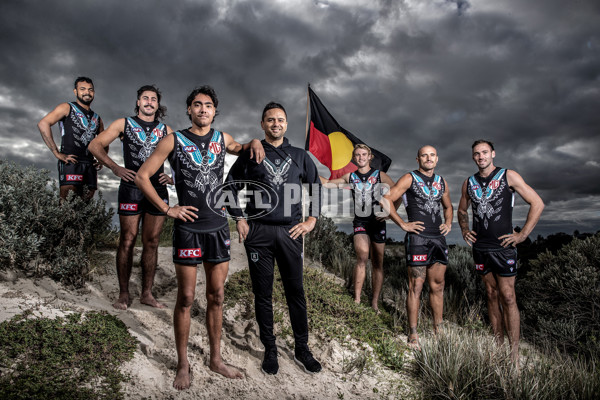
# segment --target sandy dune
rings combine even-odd
[[[139,267],[134,267],[131,287],[134,298],[131,307],[126,311],[117,311],[111,306],[119,294],[114,263],[114,252],[103,253],[95,263],[100,266],[94,280],[78,291],[67,289],[49,279],[35,280],[17,277],[12,273],[2,273],[0,285],[0,320],[5,320],[27,309],[34,309],[36,315],[51,317],[74,311],[104,310],[119,317],[140,342],[134,358],[123,367],[133,378],[125,387],[126,398],[135,399],[305,399],[400,398],[407,394],[412,384],[405,374],[396,373],[376,365],[360,375],[356,372],[344,373],[343,368],[356,357],[359,351],[351,351],[335,342],[320,342],[312,335],[310,345],[316,358],[322,362],[324,370],[316,375],[308,375],[293,362],[293,353],[284,341],[278,338],[280,370],[277,376],[266,376],[260,369],[262,346],[258,338],[258,327],[252,318],[248,319],[247,311],[238,306],[232,309],[225,309],[222,346],[222,354],[226,362],[240,368],[245,374],[245,379],[232,381],[210,371],[207,366],[209,345],[204,321],[206,301],[204,295],[205,288],[203,271],[199,271],[195,305],[192,312],[189,352],[193,375],[192,388],[181,393],[172,388],[177,362],[173,337],[172,314],[176,296],[176,284],[170,247],[160,248],[154,292],[158,300],[167,304],[168,309],[158,310],[139,303],[140,273]],[[230,274],[247,267],[244,247],[232,239],[232,261],[230,265]],[[141,249],[136,249],[136,261]]]

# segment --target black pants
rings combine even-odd
[[[296,347],[308,344],[308,326],[305,294],[303,286],[303,257],[302,253],[303,241],[302,237],[295,240],[291,238],[289,232],[290,226],[266,225],[250,221],[250,229],[245,244],[255,300],[255,312],[260,331],[260,339],[265,347],[275,346],[276,339],[273,333],[273,313],[272,300],[274,269],[274,261],[277,262],[282,280],[294,335]]]

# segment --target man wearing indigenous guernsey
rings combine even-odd
[[[371,307],[378,313],[378,302],[383,282],[383,263],[386,235],[386,220],[377,220],[376,211],[379,207],[379,200],[389,189],[394,184],[391,178],[384,172],[371,168],[370,163],[373,156],[370,148],[363,144],[356,144],[353,152],[353,161],[359,168],[354,172],[348,173],[339,178],[330,180],[320,176],[322,184],[326,187],[336,187],[341,184],[350,184],[354,199],[353,241],[357,258],[353,273],[354,285],[354,299],[356,303],[360,303],[361,294],[366,275],[366,265],[370,255],[372,270],[372,294]]]
[[[94,86],[92,80],[86,77],[79,77],[75,80],[74,87],[76,102],[62,103],[40,120],[38,127],[44,142],[58,160],[59,180],[61,201],[65,199],[71,190],[81,197],[84,196],[84,185],[89,189],[85,195],[86,200],[92,198],[97,187],[97,170],[101,169],[101,164],[97,163],[88,150],[88,145],[95,136],[103,130],[103,123],[101,119],[90,107],[95,95]],[[61,149],[59,150],[53,138],[51,127],[58,122],[61,135]]]
[[[494,165],[495,152],[493,144],[486,140],[476,140],[472,146],[472,157],[478,168],[478,172],[466,180],[463,185],[457,215],[463,238],[473,249],[475,268],[481,277],[486,287],[489,319],[494,333],[499,344],[504,342],[504,328],[507,332],[511,349],[511,357],[514,363],[518,365],[519,352],[520,317],[515,294],[515,280],[517,272],[517,258],[516,245],[526,239],[537,223],[544,207],[544,203],[537,193],[528,185],[518,173],[512,170],[501,168]],[[529,211],[524,225],[519,233],[512,229],[512,212],[515,191],[529,204]],[[469,229],[468,205],[472,205],[473,227]]]
[[[127,309],[131,303],[129,285],[132,269],[134,248],[139,230],[140,221],[142,225],[142,253],[141,258],[142,280],[142,292],[140,298],[140,303],[159,308],[167,307],[155,299],[152,293],[152,289],[157,262],[159,238],[165,219],[165,214],[149,202],[133,182],[137,171],[154,150],[159,142],[172,132],[171,128],[161,122],[167,108],[161,104],[161,93],[154,85],[145,85],[138,89],[135,110],[136,115],[114,121],[89,144],[89,150],[100,162],[108,167],[121,181],[118,194],[118,210],[120,226],[120,237],[116,261],[119,284],[119,296],[113,307],[123,310]],[[162,165],[151,179],[153,185],[165,203],[168,204],[167,183],[172,184],[171,178],[166,176]],[[121,138],[123,151],[124,167],[120,166],[111,159],[105,149],[117,138]]]
[[[190,311],[194,302],[198,264],[203,264],[206,277],[206,318],[210,347],[209,369],[229,378],[243,378],[242,372],[222,361],[220,348],[224,294],[224,285],[227,275],[230,256],[230,236],[225,211],[210,204],[210,196],[223,182],[225,152],[239,156],[243,150],[251,149],[251,156],[261,163],[264,158],[264,150],[258,139],[241,146],[229,134],[212,129],[211,125],[217,113],[218,101],[215,91],[209,86],[203,86],[192,91],[186,101],[188,115],[192,123],[190,128],[175,132],[162,140],[137,173],[135,182],[152,204],[170,217],[175,219],[173,238],[173,256],[178,286],[177,299],[174,311],[174,331],[178,360],[176,376],[173,385],[178,391],[189,388],[191,380],[191,369],[187,355],[190,326]],[[168,157],[176,187],[179,204],[171,207],[164,203],[151,182],[151,178],[160,168]]]
[[[409,325],[408,344],[414,348],[419,348],[419,338],[417,330],[420,297],[425,280],[429,283],[429,298],[433,316],[433,328],[436,333],[442,321],[443,309],[443,295],[446,266],[448,262],[448,248],[444,237],[450,232],[453,216],[453,212],[448,185],[442,177],[434,173],[438,160],[437,149],[428,145],[419,149],[417,155],[418,169],[402,176],[392,188],[386,199],[395,201],[402,196],[409,222],[404,222],[394,209],[390,209],[390,218],[406,232],[405,243],[408,269],[409,287],[406,305]]]

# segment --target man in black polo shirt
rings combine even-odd
[[[241,155],[230,170],[227,181],[234,190],[233,198],[237,198],[237,191],[245,187],[253,191],[246,208],[247,219],[243,216],[241,208],[229,206],[229,212],[237,219],[237,230],[246,248],[255,299],[255,312],[260,331],[260,339],[265,348],[262,370],[268,374],[276,374],[278,370],[276,339],[273,333],[273,320],[272,297],[275,260],[279,268],[284,288],[295,340],[295,360],[308,374],[321,371],[321,364],[314,359],[308,347],[308,325],[305,294],[303,284],[303,237],[314,228],[319,212],[320,183],[316,167],[306,151],[290,145],[284,135],[287,129],[287,115],[282,105],[272,102],[264,107],[261,124],[266,136],[262,142],[265,152],[265,159],[261,165],[250,159],[247,152]],[[310,216],[302,223],[302,183],[310,183],[311,205]]]

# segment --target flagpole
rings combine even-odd
[[[309,93],[310,83],[308,83],[307,92],[306,118],[305,131],[305,144],[307,137],[308,133],[309,121]],[[304,187],[303,185],[302,194],[302,221],[306,221],[305,214],[305,192]],[[305,241],[303,237],[302,244],[302,253],[303,255],[302,260],[303,264],[303,268],[304,270],[305,248]]]

